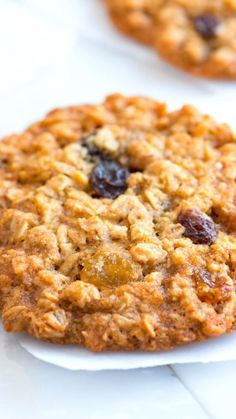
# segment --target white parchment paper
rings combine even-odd
[[[39,342],[27,336],[20,337],[20,345],[30,353],[39,359],[58,366],[72,370],[92,370],[97,371],[101,370],[120,369],[124,370],[138,368],[149,367],[172,364],[201,362],[203,363],[230,360],[236,360],[236,333],[209,341],[185,346],[167,352],[151,353],[138,352],[98,353],[93,353],[85,349],[73,345],[67,346],[55,345]]]

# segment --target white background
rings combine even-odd
[[[215,83],[192,78],[160,62],[152,51],[125,39],[111,28],[99,0],[0,0],[0,135],[22,130],[28,124],[39,118],[52,107],[76,103],[100,101],[108,93],[118,91],[128,94],[139,94],[148,95],[168,102],[172,108],[188,102],[196,104],[203,110],[213,114],[220,120],[225,120],[236,126],[234,115],[235,111],[236,91],[234,83]],[[182,365],[125,371],[91,372],[71,372],[39,361],[28,354],[19,346],[17,337],[7,335],[0,329],[0,417],[4,419],[121,419],[201,419],[212,418],[216,419],[235,418],[236,362]]]

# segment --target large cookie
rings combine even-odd
[[[202,115],[192,107],[186,106],[175,112],[169,113],[164,105],[141,97],[126,98],[120,95],[112,95],[101,105],[76,106],[52,111],[41,121],[28,128],[23,134],[10,136],[0,143],[0,209],[0,307],[5,329],[10,332],[25,331],[37,338],[57,343],[74,343],[85,346],[94,351],[111,350],[161,350],[221,335],[233,330],[235,323],[236,211],[236,138],[226,125],[218,125],[210,117]]]
[[[236,0],[230,0],[129,0],[106,0],[111,11],[111,16],[118,26],[137,39],[143,38],[147,42],[153,45],[161,56],[169,62],[189,72],[202,76],[217,78],[236,79]]]

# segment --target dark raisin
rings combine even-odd
[[[90,183],[93,189],[99,197],[103,197],[113,199],[117,197],[125,192],[127,188],[127,181],[129,174],[128,169],[122,166],[118,163],[110,160],[104,160],[97,164],[94,168],[91,174]]]
[[[196,209],[187,209],[179,214],[178,218],[178,222],[184,226],[185,230],[184,235],[192,240],[196,244],[203,244],[210,245],[216,241],[217,235],[216,226],[212,219]]]
[[[215,284],[212,280],[211,278],[211,274],[209,272],[205,271],[199,271],[198,274],[198,279],[206,285],[210,287],[211,288],[212,288],[216,285]]]
[[[8,163],[7,159],[1,159],[0,162],[0,168],[4,166],[4,165]]]
[[[214,16],[210,14],[202,14],[204,15],[197,16],[194,21],[194,26],[197,31],[203,38],[208,39],[214,38],[216,35],[217,30],[219,23],[218,19]]]
[[[105,154],[103,150],[102,150],[94,144],[93,139],[96,134],[96,131],[92,133],[81,138],[79,142],[82,147],[86,148],[88,155],[91,161],[94,161],[105,157]]]

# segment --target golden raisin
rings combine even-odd
[[[84,262],[84,266],[81,272],[81,280],[95,285],[100,288],[103,287],[111,288],[139,280],[141,276],[141,269],[139,265],[133,261],[129,253],[116,247],[106,246],[101,246],[93,256]]]

